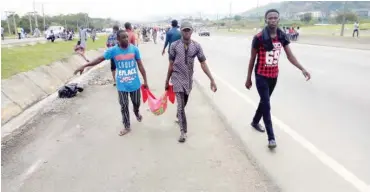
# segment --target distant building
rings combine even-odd
[[[369,17],[370,15],[370,9],[357,9],[353,10],[359,17]]]

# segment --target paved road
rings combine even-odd
[[[237,134],[241,136],[246,145],[262,167],[269,172],[283,191],[318,191],[334,191],[339,192],[370,191],[370,137],[370,78],[369,74],[370,68],[370,51],[319,46],[298,44],[292,44],[293,51],[302,64],[312,73],[312,80],[306,83],[302,74],[289,63],[284,53],[280,58],[280,75],[277,86],[272,97],[272,111],[278,147],[274,154],[266,150],[267,136],[253,131],[249,125],[254,114],[255,107],[260,100],[254,84],[251,91],[247,91],[244,87],[247,71],[251,41],[251,37],[243,36],[220,36],[214,35],[210,37],[194,37],[202,44],[211,69],[214,73],[219,87],[219,92],[214,95],[207,93],[221,110]],[[195,76],[205,88],[209,87],[207,77],[198,69]]]
[[[1,41],[2,46],[3,45],[8,45],[21,44],[34,43],[32,42],[46,41],[45,38],[41,37],[39,38],[33,38],[17,39],[6,39]]]
[[[28,126],[30,130],[25,133],[2,148],[2,190],[9,192],[51,192],[79,192],[83,191],[96,192],[108,191],[113,192],[123,191],[127,192],[198,191],[233,191],[237,192],[252,191],[279,191],[262,172],[253,166],[253,160],[248,159],[242,151],[242,147],[230,135],[226,130],[223,124],[200,92],[194,89],[190,98],[187,109],[189,128],[188,142],[184,144],[178,144],[179,128],[174,122],[175,112],[175,105],[169,105],[168,111],[162,116],[156,117],[146,110],[147,104],[142,105],[143,122],[139,123],[132,118],[132,133],[123,137],[117,135],[122,126],[116,89],[111,84],[105,85],[99,85],[105,80],[110,79],[110,73],[109,66],[107,65],[96,72],[100,78],[89,81],[92,85],[87,87],[78,97],[68,100],[58,100],[46,109],[42,116]],[[140,46],[147,71],[150,85],[156,96],[162,92],[168,64],[166,57],[160,56],[162,45],[144,44]]]
[[[1,43],[4,47],[4,45],[9,45],[13,46],[14,45],[18,45],[34,43],[45,41],[48,41],[43,37],[39,37],[41,38],[31,38],[19,39],[21,40],[17,39],[6,39],[1,41]],[[97,33],[97,36],[101,36],[105,35],[105,33]],[[77,38],[78,38],[78,34],[77,36],[74,37]],[[55,40],[59,40],[61,39],[57,39]]]

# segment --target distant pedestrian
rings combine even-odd
[[[250,126],[261,132],[265,132],[264,128],[258,123],[262,117],[267,131],[268,139],[268,148],[276,148],[276,143],[272,125],[270,109],[270,97],[276,85],[279,70],[278,65],[279,59],[283,47],[285,50],[288,60],[299,69],[300,69],[307,81],[311,78],[310,74],[302,67],[292,52],[289,46],[290,42],[286,34],[278,26],[280,20],[278,11],[274,9],[270,9],[265,14],[265,20],[267,25],[261,32],[254,36],[252,45],[247,78],[245,85],[248,90],[252,87],[252,82],[251,78],[255,60],[257,59],[255,70],[256,85],[260,98],[260,102],[252,122]]]
[[[84,65],[77,69],[73,74],[82,73],[86,67],[94,66],[106,60],[114,59],[117,69],[116,78],[119,101],[121,108],[122,121],[124,126],[118,135],[122,136],[130,132],[131,128],[129,112],[129,105],[128,96],[129,94],[133,105],[133,110],[136,117],[137,121],[141,122],[143,118],[139,111],[140,105],[141,96],[140,89],[141,85],[139,77],[138,70],[139,70],[144,80],[143,86],[148,89],[146,72],[143,64],[141,60],[141,56],[138,48],[135,46],[129,43],[129,38],[127,32],[120,30],[117,33],[118,45],[112,47],[105,51],[104,55],[103,55]]]
[[[132,28],[132,24],[128,22],[127,22],[124,24],[125,28],[125,29],[128,35],[129,40],[129,44],[130,43],[135,46],[137,46],[136,36]]]
[[[359,24],[357,20],[354,24],[353,37],[355,36],[355,32],[358,38],[359,35]]]
[[[189,95],[192,89],[193,80],[194,64],[194,60],[196,56],[201,64],[201,68],[211,81],[210,86],[212,91],[215,92],[217,91],[217,87],[215,82],[210,72],[206,63],[206,58],[203,52],[201,45],[197,42],[191,39],[193,28],[190,22],[184,22],[181,26],[182,39],[176,41],[172,43],[170,48],[169,55],[169,65],[167,77],[165,83],[165,89],[167,90],[169,88],[169,84],[170,78],[173,85],[174,92],[176,93],[177,107],[177,115],[179,126],[180,126],[181,134],[178,141],[181,142],[186,142],[187,125],[187,121],[185,113],[185,107],[188,101]]]
[[[118,25],[114,25],[113,27],[113,31],[108,37],[106,44],[107,48],[110,48],[116,46],[118,44],[117,39],[117,33],[119,29]],[[110,59],[111,65],[110,64],[113,81],[113,86],[116,86],[116,67],[114,59]]]
[[[172,43],[180,39],[181,39],[181,34],[179,29],[178,22],[177,20],[172,20],[171,24],[172,28],[166,33],[166,38],[163,50],[162,51],[162,56],[163,54],[164,56],[167,45],[169,47],[168,50],[170,50],[170,47]]]

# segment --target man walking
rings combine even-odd
[[[133,32],[131,23],[127,22],[124,24],[127,34],[128,34],[129,42],[130,43],[135,46],[137,46],[137,43],[135,33]]]
[[[174,92],[176,93],[177,104],[177,117],[179,122],[181,133],[180,137],[178,141],[181,142],[185,142],[186,138],[187,128],[187,121],[185,113],[185,107],[188,101],[189,95],[191,91],[192,87],[192,83],[194,67],[194,59],[196,56],[201,64],[201,68],[211,81],[210,87],[213,92],[217,92],[217,87],[213,78],[210,72],[206,63],[206,58],[200,45],[200,44],[192,40],[191,37],[193,29],[191,24],[188,22],[184,22],[181,26],[182,39],[176,41],[172,43],[170,48],[169,55],[169,66],[166,80],[165,85],[165,89],[168,90],[170,78],[173,85]]]
[[[166,47],[169,46],[169,49],[167,50],[170,50],[170,47],[172,43],[180,39],[181,39],[181,34],[179,30],[178,23],[178,21],[176,20],[172,20],[171,24],[172,28],[166,33],[166,37],[165,44],[162,53],[163,56],[165,53]]]
[[[142,121],[142,117],[139,111],[141,97],[140,90],[141,84],[137,70],[138,68],[144,80],[143,86],[148,88],[147,81],[146,72],[142,63],[140,53],[137,47],[129,43],[127,31],[119,30],[117,34],[118,45],[112,47],[105,51],[104,55],[97,58],[87,64],[82,66],[75,71],[75,75],[79,72],[82,73],[86,67],[94,66],[100,63],[105,60],[114,59],[117,69],[116,77],[117,87],[119,98],[119,102],[121,106],[122,121],[125,127],[120,131],[119,135],[122,136],[130,132],[131,131],[128,96],[129,94],[133,105],[133,110],[137,120],[140,122]]]
[[[117,33],[119,29],[118,25],[114,25],[113,27],[113,31],[108,37],[106,44],[107,48],[110,48],[116,46],[118,44],[117,41]],[[113,86],[116,86],[116,80],[115,76],[116,72],[116,66],[114,62],[114,61],[113,57],[110,61],[111,65],[111,69],[113,81]]]
[[[251,77],[256,57],[257,59],[255,70],[256,86],[261,99],[252,122],[250,126],[254,127],[257,131],[266,132],[259,123],[259,122],[262,117],[264,122],[268,137],[268,148],[276,148],[276,143],[272,125],[270,110],[270,97],[276,85],[279,70],[278,67],[279,57],[283,47],[285,51],[288,59],[296,67],[301,70],[307,81],[311,78],[310,74],[301,66],[296,58],[293,54],[289,46],[290,42],[286,34],[278,26],[280,20],[278,11],[274,9],[270,9],[265,14],[265,21],[267,25],[262,31],[255,35],[253,40],[252,45],[247,78],[245,85],[248,90],[252,87],[252,82]]]
[[[359,33],[359,23],[356,21],[354,24],[353,37],[355,37],[355,32],[356,34],[358,39]]]

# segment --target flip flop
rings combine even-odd
[[[123,136],[130,132],[132,130],[128,129],[123,129],[125,130],[121,130],[119,134],[119,136]]]

